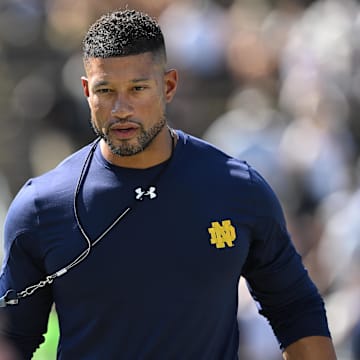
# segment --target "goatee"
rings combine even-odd
[[[140,122],[132,121],[139,126],[140,132],[136,139],[136,143],[132,143],[126,140],[122,141],[120,145],[115,145],[111,139],[108,131],[104,132],[99,129],[95,124],[95,120],[91,119],[91,125],[96,135],[102,138],[107,144],[114,155],[123,156],[132,156],[137,154],[145,150],[152,142],[161,131],[167,123],[165,115],[164,115],[150,128],[146,130]],[[120,119],[118,123],[122,122]]]

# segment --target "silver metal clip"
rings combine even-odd
[[[0,307],[5,307],[8,305],[14,305],[18,304],[19,300],[17,293],[15,290],[9,289],[0,299]]]

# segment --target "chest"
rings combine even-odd
[[[78,202],[79,220],[83,229],[92,243],[96,242],[85,259],[53,284],[56,295],[71,291],[80,297],[93,298],[100,294],[110,291],[115,294],[120,291],[138,297],[145,293],[154,292],[160,293],[165,287],[171,293],[182,294],[186,291],[204,296],[222,288],[235,288],[249,249],[250,235],[244,219],[238,211],[236,200],[213,192],[205,185],[190,192],[188,184],[175,185],[171,182],[161,182],[150,188],[144,187],[140,184],[110,188],[87,189]],[[63,224],[56,243],[46,257],[47,267],[52,271],[73,260],[86,249],[86,242],[74,220]],[[121,219],[115,224],[117,218]]]

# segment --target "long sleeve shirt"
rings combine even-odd
[[[282,348],[304,336],[319,335],[330,336],[323,301],[305,269],[288,233],[282,209],[275,194],[259,173],[245,162],[234,159],[208,143],[177,130],[179,138],[171,160],[147,169],[133,169],[114,166],[105,160],[98,145],[84,170],[84,162],[90,150],[90,145],[79,150],[46,174],[29,180],[20,191],[9,208],[5,226],[5,255],[0,282],[0,293],[12,288],[19,292],[62,269],[89,249],[89,255],[50,284],[37,290],[31,295],[20,299],[19,304],[2,308],[0,314],[8,319],[3,331],[25,358],[29,359],[42,341],[51,307],[55,304],[60,326],[58,360],[97,360],[101,358],[121,360],[177,359],[196,360],[237,360],[239,331],[237,321],[238,283],[241,276],[245,278],[262,315],[267,317]],[[87,240],[79,227],[74,210],[74,197],[79,221],[86,234]],[[105,230],[125,211],[119,222],[104,235]],[[85,173],[75,197],[75,192],[82,169]]]

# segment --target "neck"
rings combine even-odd
[[[138,154],[130,156],[122,156],[113,154],[113,153],[103,139],[100,142],[100,148],[104,158],[112,164],[121,167],[143,169],[157,165],[169,159],[172,155],[175,146],[177,142],[178,137],[175,131],[166,125],[148,147]]]

